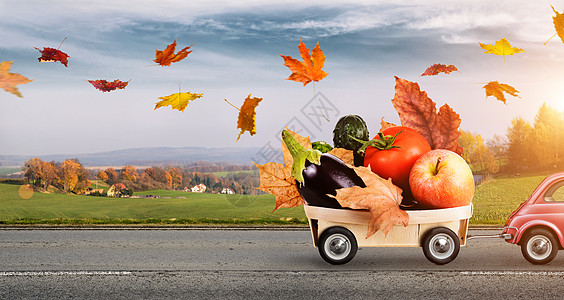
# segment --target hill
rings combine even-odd
[[[38,157],[45,161],[56,161],[60,162],[70,158],[76,158],[85,166],[135,165],[185,164],[198,161],[223,162],[227,162],[235,164],[249,164],[260,148],[256,147],[209,148],[201,147],[149,147],[145,148],[134,148],[104,152],[76,154],[25,155],[0,155],[0,166],[21,166],[24,162],[33,157]]]

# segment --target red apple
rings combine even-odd
[[[446,208],[462,206],[470,204],[474,194],[475,185],[472,172],[469,166],[462,157],[452,151],[441,149],[436,149],[428,152],[420,157],[414,164],[410,172],[409,181],[411,191],[414,197],[423,208]]]

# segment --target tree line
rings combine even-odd
[[[496,135],[487,141],[483,139],[481,135],[463,131],[459,142],[464,149],[462,155],[475,169],[487,176],[502,171],[506,173],[517,173],[530,171],[561,170],[564,166],[562,162],[564,155],[564,113],[555,109],[544,103],[538,110],[532,124],[521,117],[514,118],[508,128],[505,136]]]
[[[255,194],[260,192],[256,189],[260,182],[257,171],[252,171],[252,166],[228,166],[224,164],[219,164],[216,169],[230,169],[239,171],[230,173],[225,177],[218,177],[211,173],[193,171],[195,166],[191,165],[175,167],[171,166],[161,167],[155,166],[140,170],[136,170],[135,166],[127,165],[120,169],[108,168],[93,173],[86,170],[77,159],[67,159],[63,163],[51,162],[46,162],[36,157],[25,162],[22,168],[25,179],[38,190],[56,189],[68,193],[82,194],[92,185],[90,180],[97,179],[106,182],[109,186],[116,185],[123,186],[130,191],[143,191],[161,189],[183,190],[201,184],[206,185],[206,192],[219,193],[225,188],[231,188],[235,193],[244,194]],[[198,163],[196,167],[203,167],[204,163]]]

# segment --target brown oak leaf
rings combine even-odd
[[[518,91],[513,87],[507,84],[500,83],[497,81],[492,81],[490,82],[484,86],[486,93],[486,97],[491,96],[493,96],[499,100],[506,104],[506,99],[503,93],[504,92],[512,96],[521,98],[516,94],[520,92]]]
[[[260,184],[258,189],[262,190],[275,196],[276,200],[276,206],[274,210],[284,207],[290,208],[291,207],[296,207],[302,205],[304,201],[297,188],[296,181],[291,174],[291,164],[285,166],[279,163],[269,162],[263,165],[259,165],[253,162],[254,165],[258,168],[260,175]]]
[[[0,63],[0,88],[4,89],[5,91],[13,94],[19,97],[23,97],[16,85],[29,83],[29,82],[33,81],[24,76],[16,73],[10,73],[11,66],[14,61],[4,61]]]
[[[403,210],[399,209],[402,199],[402,190],[393,184],[391,179],[386,180],[373,173],[370,168],[364,167],[354,167],[356,174],[360,176],[366,185],[364,188],[357,186],[346,188],[338,189],[336,197],[341,206],[356,209],[368,209],[371,215],[368,226],[367,238],[371,236],[381,229],[386,237],[393,225],[400,225],[407,226],[409,221],[409,215]]]
[[[192,45],[184,48],[176,53],[174,53],[177,44],[175,40],[172,44],[168,45],[164,51],[156,50],[156,59],[152,60],[162,66],[170,66],[171,63],[178,62],[182,60],[188,56],[192,51],[188,51]]]
[[[418,84],[396,77],[395,95],[392,102],[400,118],[402,126],[406,126],[415,130],[425,137],[429,143],[432,149],[446,149],[461,154],[463,149],[457,144],[461,134],[459,128],[461,121],[460,116],[445,103],[441,108],[437,114],[436,105],[427,95],[426,91],[421,91]]]
[[[446,74],[448,74],[454,71],[458,71],[458,69],[453,65],[448,65],[442,64],[438,63],[440,64],[434,64],[427,68],[425,72],[420,75],[422,76],[426,76],[437,75],[442,72]]]
[[[313,81],[320,81],[329,74],[322,70],[325,60],[325,56],[317,43],[310,55],[310,51],[301,40],[301,37],[298,48],[303,61],[303,62],[293,58],[290,56],[280,55],[284,60],[284,65],[288,67],[292,73],[286,80],[292,80],[298,82],[302,82],[304,86]]]

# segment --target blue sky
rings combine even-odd
[[[237,147],[275,145],[277,132],[287,124],[300,124],[317,138],[331,142],[333,126],[340,115],[357,114],[365,119],[373,136],[378,132],[380,119],[398,123],[399,119],[391,103],[394,93],[394,76],[417,82],[439,106],[447,102],[462,117],[462,128],[489,138],[495,134],[504,135],[512,119],[520,115],[531,122],[542,102],[564,111],[564,45],[558,37],[543,45],[554,32],[551,4],[559,11],[564,11],[564,1],[436,1],[172,1],[40,0],[22,1],[0,0],[0,61],[14,61],[11,70],[35,81],[18,86],[24,97],[19,98],[0,89],[0,154],[18,154],[87,153],[137,147]],[[330,75],[313,86],[285,80],[290,74],[279,54],[299,57],[297,46],[300,37],[310,49],[318,42],[326,57],[325,70]],[[236,122],[238,112],[223,100],[240,105],[248,94],[264,98],[257,109],[257,135],[245,133],[237,143]],[[184,91],[203,93],[204,97],[194,101],[182,113],[167,107],[153,110],[158,98],[177,92],[179,83]],[[179,48],[194,44],[188,58],[169,67],[152,66],[156,48],[161,50],[176,39]],[[507,57],[504,65],[502,57],[484,54],[477,42],[491,44],[505,37],[512,45],[525,49],[525,53]],[[509,84],[520,91],[521,98],[508,97],[507,105],[485,95],[482,85],[493,80]],[[36,59],[41,55],[33,47],[57,47],[66,38],[60,49],[70,55],[68,69],[59,63],[41,63]],[[126,89],[103,93],[95,89],[85,80],[132,80]],[[308,123],[307,104],[323,101],[333,109],[324,114],[329,121]],[[455,64],[461,72],[431,77],[418,76],[433,63]]]

